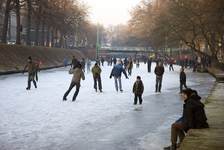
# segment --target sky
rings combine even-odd
[[[134,6],[140,2],[142,0],[82,0],[86,3],[90,6],[91,6],[90,11],[91,13],[90,18],[93,23],[95,23],[99,22],[99,24],[103,24],[106,27],[111,24],[115,25],[122,24],[126,24],[129,19],[131,18],[128,12],[128,10],[131,10],[133,6]]]

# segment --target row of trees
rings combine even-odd
[[[132,18],[129,21],[128,28],[129,26],[130,35],[132,38],[134,43],[138,45],[150,46],[152,48],[156,50],[166,50],[167,47],[178,47],[183,44],[184,44],[199,54],[206,56],[218,65],[224,67],[224,63],[219,63],[217,59],[217,54],[224,50],[224,4],[223,0],[154,0],[156,1],[148,0],[142,0],[139,4],[134,7],[130,12]],[[206,51],[201,51],[203,47]]]
[[[89,24],[88,19],[89,11],[88,13],[89,8],[86,4],[77,0],[1,0],[0,3],[5,5],[5,16],[1,42],[6,43],[7,30],[8,26],[8,22],[9,12],[14,9],[16,13],[17,23],[16,44],[20,44],[20,19],[21,15],[27,16],[26,33],[26,45],[30,45],[30,41],[31,19],[35,24],[35,43],[36,47],[38,45],[39,27],[41,26],[42,35],[41,40],[41,46],[44,46],[44,30],[47,30],[46,46],[49,47],[50,31],[52,32],[51,43],[54,44],[54,37],[57,37],[58,31],[60,34],[60,40],[59,47],[61,47],[63,42],[66,48],[67,45],[65,39],[67,35],[75,35],[85,30],[88,24]]]

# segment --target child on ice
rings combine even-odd
[[[135,95],[134,101],[134,105],[138,104],[137,103],[137,98],[139,98],[139,103],[141,106],[142,102],[142,95],[144,90],[144,86],[141,80],[141,77],[139,76],[138,75],[135,84],[134,82],[133,88],[133,92]]]

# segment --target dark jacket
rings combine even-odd
[[[152,60],[150,58],[148,61],[148,67],[151,66]]]
[[[207,122],[205,121],[207,120],[204,109],[204,104],[199,101],[201,98],[201,97],[195,94],[191,96],[186,100],[185,99],[185,104],[183,106],[183,114],[182,123],[183,129],[186,133],[189,129],[196,129],[209,128],[209,126]]]
[[[186,76],[185,72],[180,72],[180,82],[184,83],[185,81],[186,83]]]
[[[118,65],[114,66],[114,67],[111,72],[110,77],[114,76],[118,76],[121,77],[121,72],[123,72],[123,73],[126,77],[127,79],[127,75],[125,70],[122,66]]]
[[[31,60],[30,62],[26,62],[28,63],[26,64],[23,71],[25,71],[28,66],[28,73],[35,73],[36,72],[36,68],[35,63],[34,64]]]
[[[82,66],[82,68],[85,68],[85,61],[81,61],[80,63]]]
[[[101,70],[101,68],[99,66],[95,65],[91,70],[91,71],[93,74],[93,76],[100,76]]]
[[[162,76],[164,73],[164,67],[162,66],[159,66],[155,67],[154,73],[158,76]]]
[[[73,58],[75,59],[72,59],[71,67],[75,65],[77,63],[77,59]]]
[[[113,60],[114,64],[116,64],[117,60],[115,57]]]
[[[133,93],[136,94],[142,94],[144,90],[144,86],[141,80],[138,82],[136,81],[133,86]]]

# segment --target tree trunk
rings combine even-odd
[[[54,29],[52,27],[51,40],[51,47],[54,47]]]
[[[65,42],[65,47],[63,48],[67,49],[67,40],[65,34],[64,35],[65,39],[64,44]]]
[[[36,23],[35,36],[35,40],[34,45],[37,46],[38,46],[39,42],[39,30],[40,22],[40,18],[38,18],[37,17]],[[39,6],[39,13],[38,11],[39,17],[41,16],[41,6]]]
[[[28,11],[27,20],[27,24],[26,35],[27,33],[26,38],[26,45],[30,45],[30,36],[31,22],[31,0],[27,0],[28,4]]]
[[[2,37],[1,41],[2,43],[6,43],[7,34],[8,28],[8,21],[10,9],[10,4],[11,0],[7,0],[6,4],[5,15],[3,28],[2,33]]]
[[[46,43],[46,47],[49,47],[49,32],[50,28],[51,27],[47,26],[47,36]]]
[[[59,44],[59,48],[61,48],[62,42],[62,33],[60,31],[60,37]]]
[[[42,19],[42,23],[41,34],[41,46],[44,46],[44,19]]]
[[[58,41],[57,36],[57,28],[55,31],[56,42],[54,43],[56,43],[55,46],[56,47],[58,47],[57,39]]]
[[[15,3],[16,1],[16,17],[17,21],[16,36],[16,44],[20,45],[21,43],[20,35],[22,34],[20,31],[20,4],[19,6],[20,0],[16,0]]]

